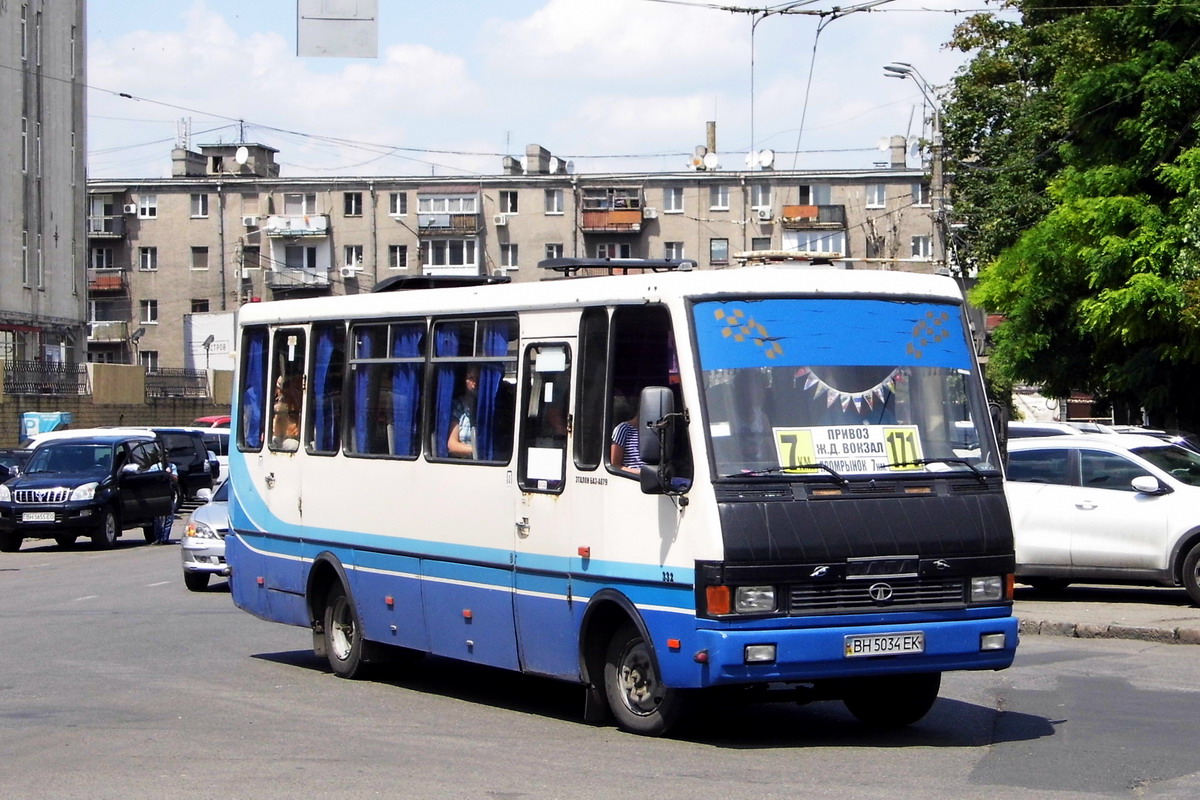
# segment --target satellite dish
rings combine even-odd
[[[888,137],[882,137],[877,140],[876,145],[877,150],[881,151],[885,151],[889,150],[890,142]]]
[[[719,166],[719,159],[716,153],[712,152],[708,152],[703,157],[703,165],[708,170],[716,170]]]
[[[249,151],[247,147],[243,146],[239,146],[235,152],[235,162],[240,165],[245,165],[249,158]]]
[[[913,136],[908,138],[908,152],[910,157],[916,157],[920,151],[920,138]]]
[[[522,173],[527,173],[528,171],[527,159],[524,155],[519,160],[521,168]]]
[[[576,168],[574,162],[569,159],[566,163],[566,172],[569,174],[574,174]]]
[[[773,164],[775,157],[773,150],[765,149],[759,153],[758,162],[764,168],[768,168]]]
[[[552,156],[549,160],[549,170],[550,174],[558,174],[560,167],[560,162],[558,158]]]

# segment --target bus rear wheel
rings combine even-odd
[[[684,703],[683,691],[664,686],[649,646],[635,626],[626,622],[614,633],[607,650],[604,671],[604,686],[608,702],[619,727],[629,732],[652,736],[664,735],[681,716]]]
[[[362,637],[362,631],[356,610],[340,581],[331,587],[326,597],[323,619],[323,633],[327,659],[334,673],[343,678],[353,678],[361,674],[366,663],[364,656],[366,647]]]
[[[940,688],[941,673],[923,673],[919,674],[881,676],[858,679],[849,684],[843,702],[847,709],[861,722],[874,728],[898,728],[914,723],[926,715],[937,699]]]

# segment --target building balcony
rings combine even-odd
[[[785,205],[782,210],[781,222],[784,229],[836,229],[845,228],[846,224],[845,205]]]
[[[639,209],[585,210],[581,211],[581,230],[586,233],[638,233],[642,230],[643,211]]]
[[[128,340],[129,334],[129,323],[125,321],[90,321],[88,325],[88,341],[93,343],[106,342],[124,342]]]
[[[275,293],[294,291],[328,289],[330,285],[328,270],[284,267],[277,269],[264,271],[265,285]]]
[[[274,237],[298,238],[307,237],[325,237],[329,235],[329,215],[317,214],[311,215],[273,215],[268,217],[262,230],[267,236]]]
[[[89,294],[125,293],[128,289],[127,270],[120,268],[87,269],[88,290]]]
[[[87,237],[97,239],[120,239],[126,236],[126,219],[122,216],[87,216]]]
[[[444,214],[418,214],[418,230],[420,235],[474,236],[479,234],[481,227],[480,215],[475,213],[446,213]]]

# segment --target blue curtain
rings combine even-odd
[[[265,387],[266,331],[261,329],[247,330],[246,337],[247,349],[245,360],[244,392],[242,399],[242,410],[244,417],[242,424],[244,445],[250,449],[258,449],[262,447],[264,438],[263,413]]]
[[[455,369],[453,365],[445,364],[437,366],[435,393],[434,450],[436,457],[445,458],[449,456],[447,444],[451,427],[451,415],[454,398],[453,394],[455,387]],[[455,326],[447,324],[436,327],[435,337],[435,356],[454,356],[458,354],[459,336]]]
[[[354,452],[359,453],[368,452],[370,430],[370,413],[371,409],[370,380],[374,365],[359,364],[356,368],[354,379]],[[373,343],[376,332],[374,328],[366,327],[358,330],[355,357],[366,358],[373,356]]]
[[[503,363],[486,363],[481,365],[479,381],[477,406],[475,411],[476,425],[475,435],[477,456],[481,460],[496,460],[497,400],[500,386],[504,373]],[[481,325],[483,337],[483,356],[502,357],[508,354],[508,321],[485,323]]]
[[[314,369],[314,449],[319,452],[330,452],[337,449],[337,441],[334,430],[336,424],[333,405],[334,397],[333,387],[328,386],[330,366],[335,349],[335,337],[337,332],[332,328],[325,327],[318,330]]]
[[[418,439],[422,364],[409,362],[394,364],[392,377],[393,429],[392,453],[399,456],[414,456],[419,452]],[[396,325],[391,356],[397,358],[413,358],[421,356],[421,340],[424,332],[423,326],[413,325]]]

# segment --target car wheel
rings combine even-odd
[[[101,521],[91,537],[94,546],[99,549],[111,549],[115,544],[119,531],[116,515],[111,508],[105,508]]]
[[[658,737],[667,732],[680,717],[684,704],[683,692],[667,687],[662,683],[649,646],[633,623],[625,623],[615,632],[608,646],[604,669],[604,688],[608,702],[619,727],[629,732]]]
[[[19,551],[23,541],[23,537],[12,533],[0,534],[0,552],[10,553]]]
[[[1182,583],[1194,605],[1200,605],[1200,543],[1196,543],[1189,552],[1184,562],[1182,574]]]
[[[1019,581],[1025,583],[1040,593],[1052,594],[1061,592],[1070,586],[1071,580],[1060,578],[1038,577],[1030,577],[1028,578],[1020,578]]]
[[[342,678],[354,678],[362,673],[366,660],[364,656],[366,648],[356,608],[339,581],[331,587],[326,597],[323,618],[323,629],[327,658],[333,672]]]
[[[73,547],[77,538],[75,534],[59,534],[54,537],[56,543],[60,548],[65,549]]]
[[[896,728],[911,724],[924,717],[937,699],[940,688],[941,672],[905,675],[883,676],[859,679],[852,682],[850,690],[843,698],[844,706],[861,722],[874,728]]]
[[[207,588],[211,574],[207,572],[193,572],[189,571],[183,573],[184,582],[187,589],[193,592],[199,592],[203,591]]]

